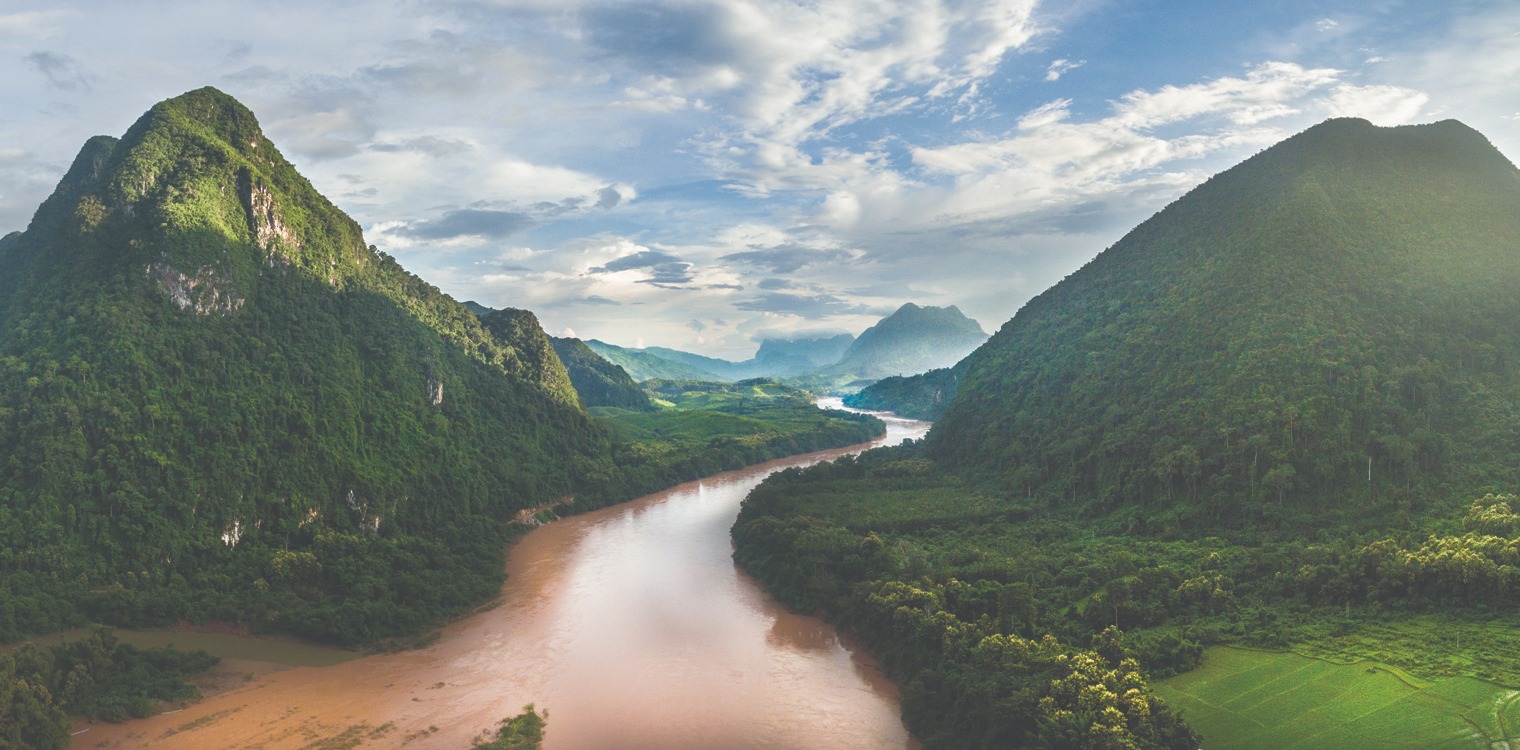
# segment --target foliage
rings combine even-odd
[[[725,410],[698,408],[667,410],[651,413],[598,408],[601,422],[615,435],[614,459],[621,473],[621,483],[629,497],[708,475],[798,453],[852,445],[882,435],[886,425],[872,416],[847,412],[820,410],[804,400],[743,398],[719,388],[716,393],[726,395]],[[712,396],[716,391],[702,390],[703,395]],[[736,385],[735,389],[760,388]]]
[[[548,712],[538,712],[532,703],[524,706],[521,714],[503,720],[494,735],[478,740],[472,744],[472,750],[537,750],[541,747],[547,722]]]
[[[704,381],[653,379],[644,381],[643,387],[662,407],[677,409],[707,409],[736,414],[751,414],[779,407],[809,409],[814,401],[812,394],[782,384],[770,378],[756,378],[730,383]]]
[[[595,353],[582,341],[572,338],[550,338],[553,347],[568,372],[571,381],[584,407],[613,407],[638,411],[650,411],[655,408],[649,398],[623,369]]]
[[[1111,627],[1108,607],[1092,606],[1093,623],[1076,614],[1112,577],[1160,568],[1155,561],[1122,549],[1074,559],[1068,529],[1030,527],[1029,510],[984,494],[923,458],[921,445],[909,444],[803,470],[786,470],[769,478],[747,498],[734,529],[736,560],[790,606],[806,611],[819,610],[857,633],[903,687],[904,717],[928,747],[1196,747],[1196,739],[1166,706],[1148,692],[1133,653]],[[1151,640],[1145,659],[1159,662],[1189,648],[1177,641],[1168,657],[1161,639]],[[1181,588],[1182,573],[1144,576],[1163,592]],[[1155,611],[1179,604],[1162,600]]]
[[[857,392],[844,397],[844,402],[848,407],[877,411],[889,411],[905,417],[931,421],[939,418],[949,406],[959,388],[968,360],[963,360],[954,367],[936,369],[916,375],[886,377]]]
[[[905,682],[905,712],[929,742],[975,747],[969,706],[1008,703],[957,685],[951,652],[913,632],[893,631],[860,600],[875,586],[912,585],[934,609],[988,632],[1074,644],[1123,628],[1125,649],[1153,677],[1197,668],[1206,645],[1233,643],[1382,660],[1421,675],[1520,678],[1520,656],[1506,645],[1520,566],[1520,524],[1512,497],[1485,493],[1516,484],[1520,427],[1520,305],[1509,291],[1520,277],[1512,239],[1520,233],[1520,173],[1477,134],[1457,123],[1379,130],[1362,121],[1331,121],[1274,147],[1192,191],[1031,303],[966,361],[958,393],[923,445],[881,451],[767,482],[750,497],[735,529],[736,558],[796,607],[818,608],[858,629]],[[1119,723],[1105,706],[1106,721],[1083,716],[1075,729],[1047,716],[1021,736],[1034,745]],[[922,403],[929,378],[893,382],[879,393],[909,407]],[[1307,717],[1264,747],[1318,742],[1318,718]],[[1088,678],[1077,693],[1120,694]],[[1422,618],[1450,612],[1436,628],[1414,627]],[[1452,725],[1438,710],[1423,716]]]
[[[1520,443],[1520,303],[1512,292],[1520,276],[1513,238],[1520,234],[1520,173],[1478,133],[1456,122],[1378,129],[1363,121],[1332,120],[1285,141],[1206,182],[1148,220],[1078,271],[1031,301],[971,358],[957,397],[928,439],[935,458],[980,473],[1010,496],[1032,496],[1048,506],[1082,504],[1092,516],[1131,506],[1168,514],[1193,527],[1238,528],[1277,525],[1287,516],[1345,512],[1373,519],[1403,512],[1442,514],[1449,503],[1520,481],[1514,446]]]
[[[98,628],[87,638],[40,650],[28,644],[11,653],[0,655],[0,747],[44,750],[69,746],[68,716],[81,716],[114,722],[151,715],[155,702],[199,698],[198,690],[183,680],[210,668],[218,659],[202,651],[179,652],[174,649],[143,650],[117,640],[108,628]]]
[[[727,379],[686,362],[677,362],[642,349],[627,348],[605,343],[595,339],[587,339],[584,343],[595,353],[623,369],[637,382],[655,378],[690,380],[722,381]]]

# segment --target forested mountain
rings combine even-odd
[[[1512,639],[1520,523],[1512,490],[1520,476],[1520,317],[1520,173],[1478,133],[1457,122],[1383,129],[1359,120],[1331,120],[1278,144],[1189,192],[1029,304],[950,374],[964,370],[957,394],[926,440],[770,478],[747,499],[734,530],[736,560],[785,601],[851,626],[904,687],[904,716],[927,747],[1208,747],[1222,740],[1194,737],[1145,683],[1199,667],[1209,646],[1240,644],[1398,666],[1421,679],[1470,680],[1485,704],[1520,683],[1520,659],[1503,644]],[[1331,723],[1347,733],[1399,720],[1399,702],[1377,715],[1362,705],[1343,717],[1295,723],[1261,700],[1237,700],[1253,683],[1215,673],[1190,681],[1189,708],[1293,746],[1315,746]],[[871,397],[923,404],[934,377],[886,381]],[[1365,699],[1377,671],[1357,664],[1331,692]],[[1434,708],[1449,727],[1471,724],[1465,703]]]
[[[1520,173],[1482,135],[1457,122],[1380,129],[1362,120],[1338,119],[1318,125],[1209,180],[1149,219],[1081,269],[1033,300],[972,357],[957,397],[928,440],[935,459],[986,474],[1012,494],[1095,501],[1107,507],[1143,503],[1173,504],[1179,517],[1235,521],[1317,503],[1350,513],[1375,501],[1421,504],[1434,498],[1475,496],[1520,480],[1520,304]]]
[[[413,630],[436,615],[490,596],[498,583],[504,516],[577,491],[583,478],[610,475],[609,438],[580,409],[566,373],[531,315],[503,312],[481,319],[363,242],[359,226],[317,193],[264,136],[251,111],[209,87],[153,106],[122,138],[93,137],[25,232],[0,242],[0,506],[0,639],[58,626],[86,614],[123,622],[220,616],[348,642]]]
[[[716,382],[730,382],[761,377],[785,377],[805,374],[834,364],[855,339],[848,333],[833,336],[762,340],[755,356],[745,361],[730,361],[663,347],[650,347],[639,349],[620,347],[596,340],[588,340],[587,344],[597,353],[624,368],[637,381],[650,379],[701,380]]]
[[[962,359],[988,338],[977,322],[966,317],[954,306],[939,308],[906,303],[892,314],[865,331],[852,343],[838,362],[826,371],[846,373],[861,379],[874,379],[896,375],[911,375],[953,365]]]
[[[623,347],[606,343],[596,339],[586,339],[585,344],[595,353],[623,369],[637,382],[654,378],[684,380],[703,380],[719,382],[731,379],[691,365],[667,359],[643,349]]]
[[[579,339],[550,337],[550,342],[564,365],[583,405],[587,407],[606,406],[642,411],[649,411],[655,408],[648,396],[623,369],[597,354]]]
[[[937,420],[949,406],[958,390],[969,360],[963,360],[954,367],[933,369],[927,372],[908,376],[892,376],[879,380],[856,393],[844,396],[844,405],[854,408],[878,411],[890,411],[905,417],[930,421]]]

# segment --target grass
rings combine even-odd
[[[1504,620],[1458,614],[1392,615],[1385,620],[1361,622],[1343,632],[1319,633],[1310,632],[1296,633],[1294,650],[1307,655],[1335,660],[1366,659],[1400,667],[1427,678],[1467,675],[1502,684],[1520,686],[1520,639],[1516,639],[1513,623]]]
[[[1209,648],[1200,668],[1156,684],[1155,689],[1204,737],[1204,747],[1260,750],[1392,748],[1485,749],[1502,740],[1520,739],[1520,693],[1474,677],[1455,676],[1426,681],[1376,662],[1339,663],[1292,653],[1259,651],[1230,647]]]

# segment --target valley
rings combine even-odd
[[[898,716],[897,688],[881,674],[872,658],[822,620],[788,611],[733,565],[727,532],[746,493],[767,475],[923,435],[927,424],[889,417],[887,434],[866,445],[807,454],[706,478],[608,509],[577,515],[537,528],[515,544],[507,557],[505,583],[494,607],[443,628],[437,642],[411,651],[368,656],[336,665],[292,668],[256,677],[244,686],[147,720],[76,726],[75,747],[108,748],[303,747],[351,736],[373,747],[462,748],[481,732],[530,701],[550,715],[544,748],[707,748],[738,745],[782,748],[916,748]]]
[[[23,230],[0,236],[0,748],[465,748],[503,725],[502,743],[554,749],[645,748],[1175,750],[1284,747],[1495,748],[1520,739],[1520,604],[1520,169],[1481,131],[1454,119],[1386,126],[1345,111],[1398,92],[1341,85],[1327,120],[1169,145],[1241,156],[1212,174],[1162,171],[1161,146],[1125,195],[1093,175],[1091,202],[1065,205],[1039,187],[1110,158],[1091,152],[1043,175],[940,204],[934,221],[962,222],[925,243],[890,194],[982,184],[950,170],[1033,158],[985,131],[960,146],[903,148],[892,134],[845,161],[878,175],[914,166],[871,194],[810,187],[768,227],[743,221],[698,242],[680,235],[684,221],[794,188],[739,181],[646,186],[511,161],[489,185],[574,192],[517,203],[463,195],[361,225],[296,168],[298,163],[359,211],[376,211],[361,174],[331,173],[288,117],[266,126],[239,100],[209,85],[157,103],[117,136],[90,137]],[[1067,268],[1020,245],[1088,245],[1103,232],[1074,230],[1108,199],[1154,212]],[[409,148],[443,160],[485,145],[371,132],[371,167],[435,175]],[[689,102],[653,79],[623,90],[646,115]],[[1052,100],[1018,120],[1013,132],[1066,129],[1072,101]],[[829,147],[772,159],[812,170],[856,146]],[[1082,137],[1134,122],[1144,95],[1109,100],[1124,115]],[[629,209],[662,217],[635,237],[617,235]],[[1042,207],[1008,224],[989,205],[1030,200]],[[761,141],[740,139],[704,152],[708,168]],[[1299,111],[1269,106],[1236,116],[1241,128]],[[683,191],[716,191],[708,208],[674,207]],[[999,311],[994,334],[960,310]],[[586,235],[561,234],[560,217],[579,217]],[[288,159],[272,132],[294,134]],[[1044,73],[1052,85],[1082,62]],[[38,70],[64,70],[39,51]]]

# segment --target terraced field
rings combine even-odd
[[[1336,663],[1295,654],[1219,647],[1208,650],[1200,668],[1157,684],[1155,691],[1169,701],[1204,738],[1204,747],[1249,750],[1411,748],[1436,750],[1507,749],[1520,734],[1520,692],[1472,677],[1450,677],[1432,681],[1419,680],[1396,668],[1372,662]]]

